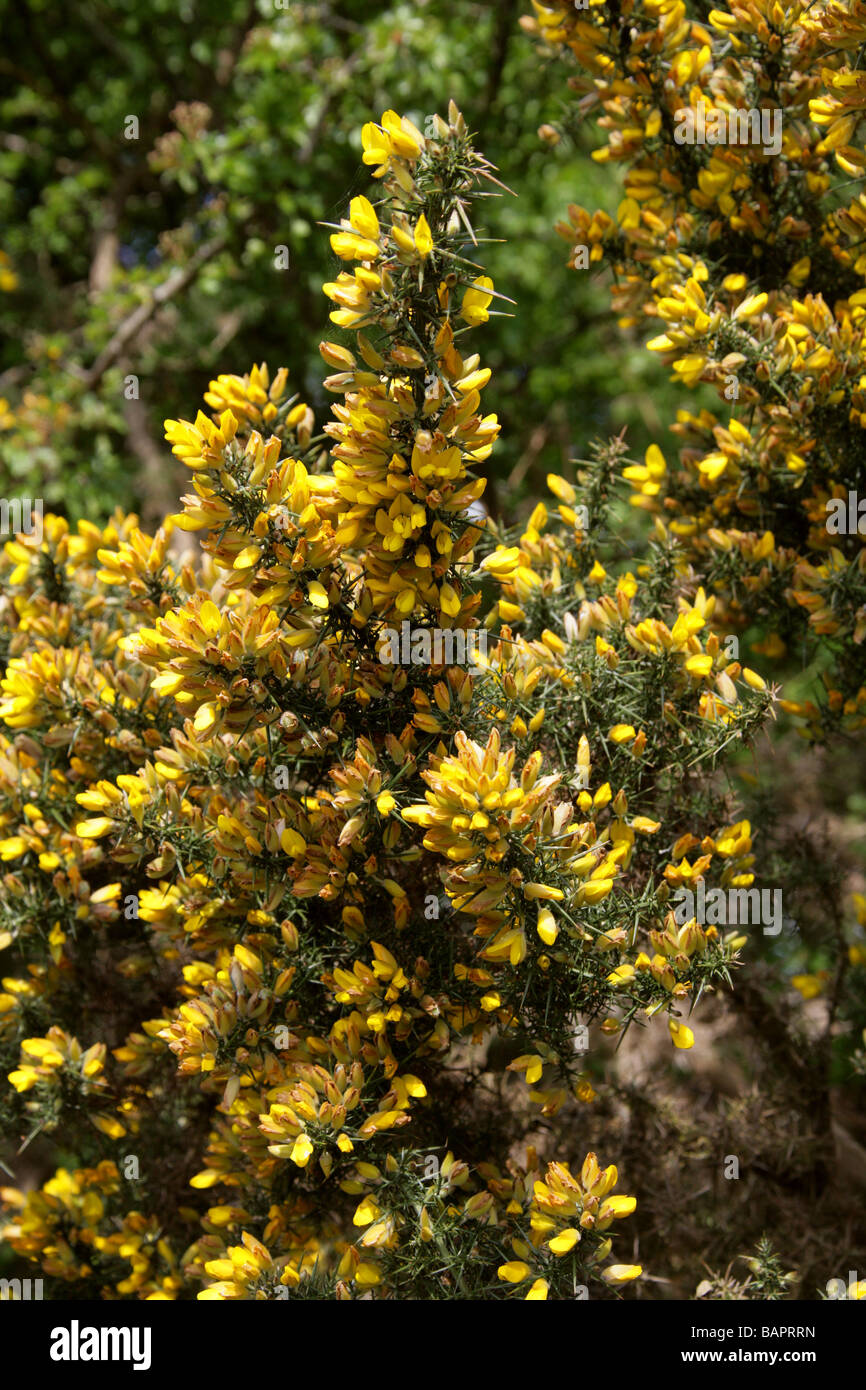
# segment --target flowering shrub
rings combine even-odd
[[[661,354],[685,388],[711,383],[723,403],[720,411],[680,409],[673,429],[681,444],[676,465],[653,445],[643,464],[625,468],[634,505],[654,515],[661,533],[678,542],[676,570],[687,586],[697,576],[716,597],[715,619],[724,633],[761,625],[765,657],[802,656],[824,671],[815,698],[784,700],[783,709],[804,720],[807,736],[862,730],[866,713],[866,511],[863,479],[866,403],[863,363],[866,328],[866,199],[856,186],[866,168],[862,131],[866,85],[857,57],[866,36],[866,7],[858,0],[778,5],[772,0],[734,0],[730,7],[709,10],[677,0],[623,0],[615,8],[592,0],[583,8],[547,0],[534,0],[535,19],[526,23],[551,46],[572,51],[582,72],[571,79],[580,115],[595,114],[607,141],[593,152],[598,162],[623,165],[624,194],[615,218],[574,205],[558,229],[577,252],[574,264],[605,263],[614,271],[613,301],[623,327],[654,324],[648,348]]]
[[[698,882],[735,889],[753,883],[752,834],[710,776],[724,747],[757,732],[775,703],[761,676],[729,659],[712,625],[716,597],[697,585],[683,593],[679,552],[662,532],[639,564],[617,553],[608,515],[622,448],[599,448],[574,481],[551,476],[550,495],[514,533],[497,527],[479,505],[498,423],[480,404],[489,376],[473,345],[503,297],[478,262],[477,206],[499,184],[454,107],[419,128],[390,110],[362,132],[375,187],[353,199],[330,244],[343,267],[325,289],[340,338],[320,345],[336,402],[320,436],[310,412],[266,366],[214,380],[194,421],[167,421],[166,436],[192,477],[182,512],[151,537],[122,515],[104,529],[46,516],[43,535],[8,542],[3,559],[0,948],[5,952],[0,1018],[10,1136],[46,1145],[57,1171],[36,1190],[3,1189],[6,1241],[69,1297],[252,1299],[283,1297],[569,1297],[629,1283],[642,1273],[615,1251],[617,1223],[634,1212],[611,1161],[560,1143],[603,1086],[603,1041],[660,1014],[672,1050],[692,1047],[691,1011],[705,992],[729,987],[746,935],[674,916],[671,892]],[[385,634],[408,621],[413,632],[485,630],[491,639],[470,668],[397,664]],[[493,1108],[488,1098],[496,1045],[510,1059]],[[176,529],[196,534],[201,551],[175,560]]]
[[[667,556],[669,590],[687,602],[699,587],[713,598],[707,625],[733,656],[743,641],[785,679],[778,707],[811,747],[798,757],[777,739],[772,762],[741,774],[749,791],[744,812],[760,823],[763,873],[777,875],[795,915],[785,919],[786,940],[765,949],[763,985],[752,976],[733,1001],[739,1018],[749,1018],[769,1066],[750,1074],[767,1107],[800,1091],[814,1116],[801,1129],[840,1161],[842,1094],[857,1104],[866,1004],[863,892],[861,862],[842,845],[837,817],[857,801],[848,772],[866,711],[866,496],[863,491],[866,258],[862,253],[864,79],[859,70],[866,14],[858,0],[782,6],[751,0],[711,9],[677,0],[623,0],[623,4],[534,2],[534,15],[522,21],[546,49],[575,60],[565,130],[593,118],[594,159],[609,168],[621,192],[614,215],[572,204],[557,229],[567,242],[572,268],[612,272],[611,304],[625,333],[637,333],[668,367],[685,400],[672,425],[676,450],[650,446],[643,461],[626,459],[620,478]],[[761,1239],[746,1283],[715,1275],[698,1288],[698,1297],[780,1297],[793,1279]],[[779,769],[787,763],[795,786],[818,773],[808,791],[810,831],[801,835]],[[781,1002],[780,974],[813,1005],[788,1018]],[[810,1170],[827,1197],[834,1181],[818,1157],[792,1176],[796,1186]],[[862,1155],[846,1169],[845,1185],[862,1181]],[[794,1101],[785,1129],[800,1128]],[[554,144],[560,131],[539,132]]]

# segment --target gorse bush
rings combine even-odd
[[[624,470],[634,505],[654,515],[660,533],[679,542],[676,571],[687,588],[697,577],[716,598],[715,618],[722,631],[734,634],[757,625],[765,657],[811,664],[821,677],[803,697],[782,702],[811,738],[862,730],[866,716],[866,497],[866,379],[863,368],[866,321],[866,197],[859,187],[866,165],[862,123],[866,106],[866,78],[857,66],[866,36],[866,8],[857,0],[814,4],[748,0],[717,10],[673,0],[624,0],[615,7],[592,0],[582,7],[544,2],[525,25],[556,50],[571,50],[581,71],[570,79],[580,115],[595,114],[607,140],[592,157],[623,169],[624,195],[615,218],[573,205],[558,230],[583,256],[614,271],[613,301],[624,329],[651,323],[656,330],[646,346],[662,355],[683,387],[715,386],[723,409],[680,409],[673,429],[681,444],[676,465],[657,448]]]
[[[57,1171],[37,1189],[4,1188],[6,1242],[43,1270],[55,1298],[573,1298],[584,1286],[604,1296],[642,1274],[618,1225],[636,1206],[619,1188],[615,1153],[560,1146],[566,1120],[591,1108],[603,1080],[602,1043],[657,1015],[672,1056],[694,1043],[689,1016],[704,993],[729,987],[747,935],[674,915],[671,891],[691,885],[744,888],[754,881],[751,829],[713,772],[725,747],[757,733],[775,704],[761,677],[731,658],[711,626],[715,597],[684,578],[681,546],[661,531],[633,564],[610,519],[624,448],[602,446],[513,532],[484,517],[477,469],[492,449],[499,424],[480,404],[489,376],[474,347],[504,299],[481,264],[479,208],[494,232],[498,179],[453,106],[420,129],[391,111],[363,128],[364,161],[378,182],[353,200],[330,245],[344,268],[325,287],[340,340],[320,344],[336,403],[322,435],[281,371],[217,377],[194,421],[167,421],[167,437],[193,479],[181,513],[152,537],[122,515],[103,528],[46,516],[42,537],[19,535],[3,555],[2,832],[0,1040],[9,1080],[5,1132]],[[472,665],[430,664],[431,635],[484,632]],[[196,533],[201,551],[176,561],[174,529]]]
[[[744,642],[786,682],[778,709],[811,744],[857,751],[866,715],[866,420],[863,367],[866,326],[866,256],[863,252],[866,84],[858,65],[866,32],[866,10],[855,0],[782,6],[757,0],[716,10],[672,0],[574,6],[544,2],[523,25],[549,48],[576,60],[564,122],[593,117],[602,138],[592,157],[621,180],[623,197],[614,217],[573,204],[558,225],[579,275],[587,264],[613,275],[611,301],[625,336],[639,332],[647,348],[671,367],[673,381],[701,399],[691,410],[686,399],[672,424],[676,451],[651,446],[642,463],[629,460],[621,471],[632,506],[652,518],[655,537],[671,554],[670,592],[688,598],[699,584],[715,600],[707,620],[732,653]],[[837,1079],[849,1079],[866,1018],[866,950],[862,893],[845,893],[845,904],[820,914],[788,978],[807,1000],[822,996],[829,1007],[825,1043],[833,1033]],[[766,832],[786,815],[770,782],[754,792],[752,814]],[[789,853],[775,863],[789,904],[801,904],[811,890]],[[840,840],[833,832],[804,873],[813,879]],[[827,1050],[820,1089],[826,1098],[832,1062]],[[840,862],[833,875],[851,885],[851,866]],[[822,785],[833,777],[834,765],[825,761]]]

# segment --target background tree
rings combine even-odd
[[[416,117],[454,97],[496,165],[507,162],[515,194],[496,231],[508,245],[485,248],[517,302],[513,317],[495,320],[490,357],[503,376],[502,411],[507,441],[491,463],[490,505],[506,505],[541,486],[545,471],[582,452],[590,438],[627,422],[637,426],[637,443],[656,422],[655,394],[665,374],[636,354],[613,364],[605,356],[599,297],[587,272],[579,292],[566,294],[565,252],[550,254],[550,227],[556,211],[575,183],[605,202],[618,197],[607,175],[548,124],[562,110],[557,88],[518,23],[520,5],[466,0],[271,4],[268,0],[205,0],[185,6],[158,0],[144,12],[133,0],[81,0],[58,13],[42,0],[1,0],[5,47],[0,62],[0,214],[5,258],[0,285],[0,483],[5,490],[37,495],[75,515],[103,516],[117,503],[141,508],[154,523],[174,505],[180,481],[162,441],[162,421],[199,396],[216,370],[244,372],[254,360],[289,367],[291,384],[321,413],[324,404],[315,352],[315,332],[323,326],[319,287],[335,263],[316,223],[333,221],[345,191],[358,182],[360,128],[369,113],[395,104]],[[559,143],[548,153],[538,130]]]

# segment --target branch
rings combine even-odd
[[[481,104],[480,123],[486,121],[499,94],[510,40],[513,28],[516,6],[515,0],[501,0],[497,15],[493,46],[492,60],[488,70],[486,88]]]
[[[153,292],[149,301],[140,305],[121,323],[108,343],[82,378],[85,387],[90,390],[98,383],[105,372],[117,359],[128,345],[164,304],[186,288],[194,281],[205,264],[225,248],[228,239],[224,234],[201,245],[186,265],[173,271],[161,285]]]
[[[148,530],[160,527],[167,515],[177,509],[178,489],[174,461],[156,441],[150,431],[148,413],[141,399],[124,400],[123,410],[127,431],[127,440],[130,448],[141,464],[140,474],[143,487],[142,523]],[[189,540],[183,532],[175,538],[179,545],[171,545],[172,552],[179,554],[189,546]]]

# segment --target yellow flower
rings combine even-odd
[[[464,293],[461,305],[461,316],[473,327],[487,322],[489,318],[488,310],[493,297],[489,292],[494,286],[491,277],[484,275],[475,279],[472,284]]]
[[[601,1273],[606,1282],[617,1285],[629,1282],[640,1277],[643,1271],[641,1265],[627,1265],[615,1264],[608,1267]]]
[[[694,1035],[691,1029],[684,1025],[677,1022],[674,1018],[669,1018],[669,1029],[673,1043],[676,1048],[686,1050],[691,1048],[694,1044]]]

